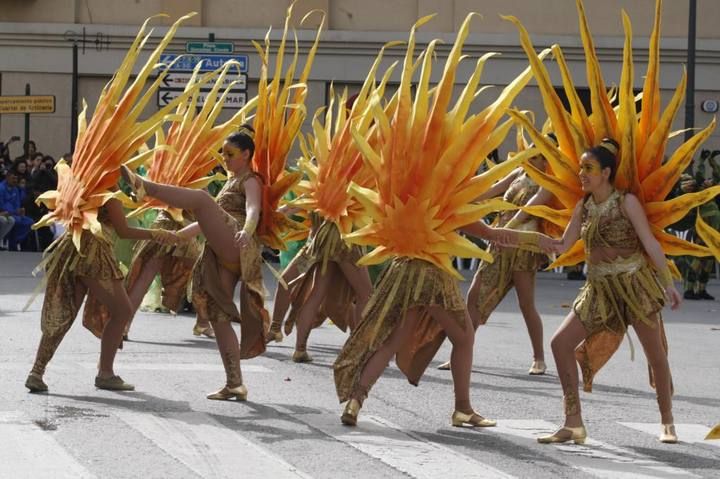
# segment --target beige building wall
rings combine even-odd
[[[99,34],[110,41],[109,47],[98,52],[91,42],[79,57],[80,98],[87,98],[90,114],[101,88],[118,66],[140,23],[147,17],[164,11],[170,17],[154,19],[153,25],[165,25],[191,10],[198,14],[183,25],[168,51],[183,52],[186,40],[206,40],[211,32],[220,41],[233,41],[237,52],[250,55],[249,96],[255,95],[260,64],[250,40],[262,40],[269,26],[273,26],[272,40],[278,39],[290,0],[82,0],[1,0],[0,17],[0,95],[23,94],[25,83],[31,83],[34,94],[55,94],[58,103],[54,115],[31,115],[31,135],[42,151],[58,157],[69,149],[70,120],[71,50],[66,31],[85,32],[91,41]],[[469,57],[459,71],[457,90],[461,89],[472,70],[476,58],[490,50],[502,53],[488,62],[481,83],[498,85],[480,97],[472,109],[477,112],[528,65],[513,26],[499,18],[500,13],[518,16],[527,27],[537,48],[557,42],[562,45],[578,88],[586,87],[584,58],[579,40],[575,0],[298,0],[292,25],[298,29],[302,63],[315,33],[307,29],[318,25],[321,18],[316,12],[302,26],[299,19],[315,9],[325,10],[328,29],[323,36],[309,84],[307,129],[314,110],[325,104],[328,83],[357,85],[362,82],[379,48],[388,40],[406,40],[408,28],[420,17],[437,12],[437,16],[418,33],[418,51],[436,36],[445,42],[437,48],[440,59],[448,53],[456,29],[468,13],[476,10],[483,16],[473,20],[465,51]],[[622,48],[621,8],[625,9],[633,21],[636,89],[641,87],[647,59],[647,47],[655,0],[584,0],[608,86],[619,83]],[[713,116],[700,110],[701,101],[708,99],[720,100],[720,56],[720,11],[715,0],[698,0],[698,56],[696,86],[696,126],[705,126]],[[687,1],[664,0],[661,84],[667,102],[681,75],[686,58]],[[515,101],[515,107],[536,111],[538,123],[544,120],[542,102],[533,83]],[[0,115],[0,141],[23,132],[23,115]],[[403,48],[388,50],[385,65],[402,58]],[[720,130],[706,143],[707,148],[720,149]],[[684,108],[680,110],[673,125],[679,129],[684,124]],[[556,85],[561,85],[555,64],[547,62]],[[503,155],[512,147],[512,138],[503,146]],[[441,65],[436,63],[434,81],[440,76]],[[229,109],[222,116],[226,117],[234,113]]]

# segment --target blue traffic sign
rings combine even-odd
[[[239,62],[240,71],[244,73],[248,72],[248,65],[249,59],[248,55],[229,55],[205,54],[163,53],[160,58],[160,62],[168,64],[180,57],[170,68],[171,71],[193,71],[197,64],[201,63],[200,71],[206,72],[215,70],[219,68],[225,63],[232,60]]]

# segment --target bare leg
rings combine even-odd
[[[375,352],[367,361],[360,375],[356,389],[352,394],[352,398],[362,404],[372,386],[378,379],[387,367],[389,362],[395,355],[416,326],[420,311],[418,308],[411,308],[406,313],[405,317],[400,325],[391,333],[389,337]]]
[[[362,316],[362,313],[372,293],[373,288],[367,267],[361,267],[351,263],[343,262],[338,264],[343,274],[352,287],[355,294],[355,311],[350,328],[354,329],[356,325],[355,321]]]
[[[161,258],[153,258],[140,266],[140,272],[133,283],[128,289],[127,293],[132,307],[132,315],[129,320],[124,333],[128,333],[137,311],[141,304],[143,299],[150,287],[154,279],[159,272],[161,267]]]
[[[578,374],[575,356],[575,349],[587,336],[586,330],[573,311],[571,312],[558,329],[551,340],[551,345],[564,396],[565,420],[564,427],[578,427],[583,425],[578,390]]]
[[[433,318],[438,321],[452,343],[451,366],[455,397],[455,409],[466,414],[473,414],[470,398],[470,381],[472,366],[474,338],[474,332],[469,315],[465,313],[464,317],[465,325],[458,324],[457,320],[441,307],[433,306],[428,309]]]
[[[218,347],[225,370],[226,374],[226,386],[230,388],[238,387],[243,384],[242,376],[240,366],[240,353],[238,337],[234,330],[230,321],[212,321]],[[232,296],[237,285],[239,279],[237,275],[223,268],[219,269],[221,283],[225,292]]]
[[[530,338],[533,351],[533,356],[535,360],[544,361],[543,336],[543,327],[541,319],[536,309],[534,296],[535,290],[535,274],[530,272],[513,272],[513,281],[520,308],[527,327]]]
[[[672,378],[666,353],[664,349],[659,325],[657,324],[653,327],[642,322],[638,321],[632,325],[643,347],[648,363],[652,369],[654,378],[658,404],[661,416],[661,420],[662,424],[673,424],[674,421],[672,411]]]
[[[132,306],[128,297],[122,281],[120,280],[102,281],[90,278],[82,277],[81,279],[91,294],[97,298],[110,312],[110,319],[102,332],[99,372],[98,377],[107,378],[114,376],[113,366],[116,353],[121,343],[123,334],[127,323],[132,315]]]
[[[226,224],[226,214],[210,195],[205,191],[160,184],[143,179],[144,186],[148,195],[158,199],[172,206],[191,212],[198,221],[200,227],[209,245],[222,262],[235,263],[240,255],[240,249],[234,239],[234,230]]]
[[[312,328],[317,318],[318,311],[330,288],[331,269],[337,267],[335,263],[329,261],[324,275],[319,268],[315,269],[311,293],[302,307],[297,319],[296,326],[296,353],[302,353],[306,351],[307,347],[307,341]]]

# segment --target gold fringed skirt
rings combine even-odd
[[[410,308],[420,308],[421,316],[412,336],[407,338],[396,355],[396,363],[411,384],[417,385],[424,372],[445,338],[445,334],[439,323],[428,314],[428,306],[441,306],[464,327],[466,311],[465,306],[457,280],[431,263],[422,260],[401,257],[394,259],[380,278],[358,325],[347,340],[334,364],[334,375],[337,393],[341,403],[347,401],[355,388],[366,363],[390,336],[396,327],[400,326]]]
[[[637,322],[660,327],[666,352],[667,344],[661,313],[665,301],[663,290],[653,270],[641,254],[637,253],[629,257],[608,263],[589,265],[587,281],[573,305],[573,310],[589,335],[576,351],[576,358],[582,371],[584,391],[591,392],[594,376],[612,356],[619,347],[629,326]],[[650,384],[655,384],[650,370]]]
[[[328,318],[340,329],[345,333],[354,313],[353,304],[356,298],[354,291],[342,272],[337,265],[345,263],[354,265],[363,255],[362,249],[357,246],[349,246],[342,240],[339,229],[335,223],[326,220],[320,226],[310,240],[287,267],[296,267],[301,274],[289,284],[289,290],[291,301],[291,307],[284,328],[286,336],[291,333],[301,310],[311,294],[314,282],[318,280],[320,276],[329,275],[332,286],[332,293],[325,297],[318,311],[316,320],[312,327],[318,327]]]
[[[81,238],[81,254],[75,247],[70,233],[65,233],[49,251],[40,267],[45,268],[46,280],[45,298],[41,315],[41,327],[43,334],[52,335],[66,329],[74,321],[81,304],[76,304],[76,300],[79,296],[78,288],[86,289],[80,282],[81,277],[92,279],[96,281],[112,295],[113,290],[112,283],[123,279],[123,273],[114,254],[112,242],[113,233],[105,227],[104,238],[99,238],[88,231],[83,231]],[[105,323],[102,319],[92,314],[100,303],[94,295],[88,293],[83,318],[83,325],[100,339]]]
[[[477,284],[478,292],[475,307],[478,312],[479,324],[485,324],[491,314],[513,286],[513,272],[529,272],[534,273],[544,264],[547,259],[544,255],[517,248],[498,248],[492,245],[488,251],[493,255],[494,262],[490,263],[484,261],[480,263],[473,281]]]
[[[255,235],[248,245],[242,249],[238,263],[230,264],[222,263],[207,242],[203,247],[202,252],[193,272],[192,295],[192,302],[199,319],[210,321],[230,321],[240,323],[241,328],[240,349],[240,359],[248,359],[262,354],[265,350],[265,332],[269,329],[270,321],[269,313],[264,307],[265,290],[263,286],[262,267],[262,246]],[[233,299],[234,291],[227,291],[220,279],[221,269],[227,270],[237,275],[242,283],[240,289],[240,311],[236,306]],[[235,229],[235,234],[243,229],[244,218],[236,219],[226,213],[226,223]]]
[[[161,258],[160,271],[160,279],[162,287],[162,306],[176,313],[180,308],[187,292],[187,287],[192,276],[193,268],[200,255],[201,249],[201,244],[194,240],[178,246],[166,245],[149,240],[136,242],[133,257],[127,279],[127,289],[132,289],[140,274],[145,264],[154,259]],[[174,220],[166,213],[162,211],[150,227],[174,231],[181,229],[183,225]]]

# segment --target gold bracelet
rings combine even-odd
[[[258,224],[258,219],[256,218],[248,218],[250,217],[246,218],[245,223],[243,227],[243,231],[250,236],[254,233]]]
[[[671,273],[669,268],[666,266],[661,269],[658,273],[659,280],[662,286],[666,288],[673,285],[673,281]]]
[[[518,235],[518,243],[517,248],[520,249],[536,253],[544,253],[539,246],[540,235],[541,234],[533,231],[517,231]]]

